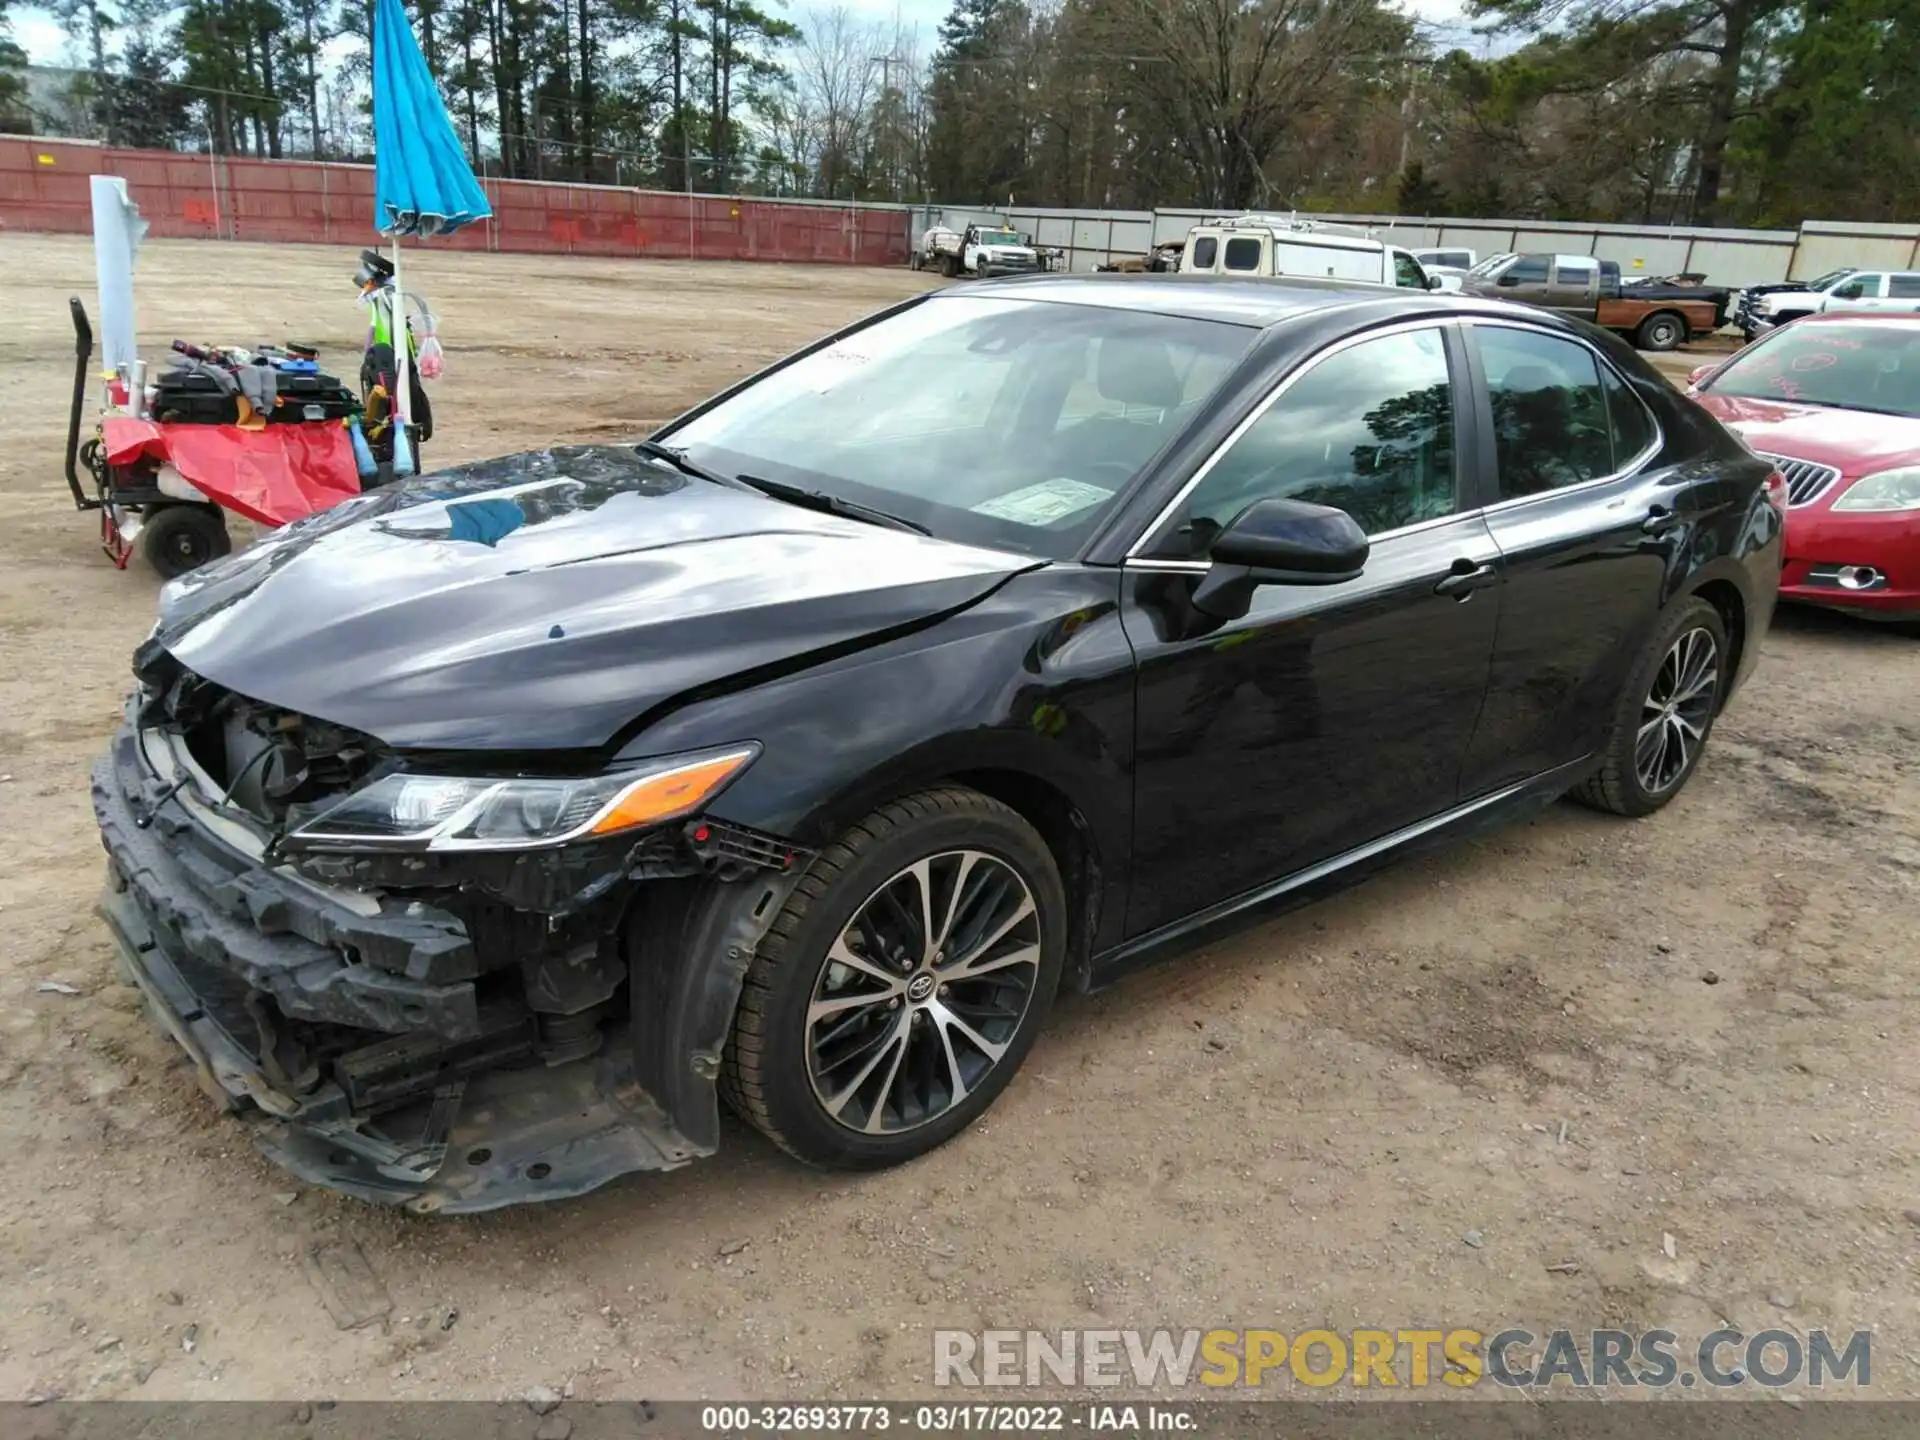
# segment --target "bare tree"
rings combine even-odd
[[[1292,128],[1317,109],[1339,64],[1355,50],[1356,33],[1379,12],[1372,0],[1137,0],[1116,0],[1099,12],[1106,47],[1126,66],[1143,101],[1157,115],[1165,140],[1190,164],[1203,204],[1231,208],[1269,199],[1266,166]]]
[[[796,116],[810,130],[809,145],[816,176],[817,193],[829,197],[847,194],[859,162],[864,136],[878,92],[879,75],[875,62],[887,38],[880,27],[859,21],[844,4],[810,12],[802,21],[803,38],[793,71]]]

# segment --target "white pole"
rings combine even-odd
[[[131,369],[137,357],[133,278],[136,251],[146,227],[128,195],[125,180],[116,176],[94,175],[89,178],[101,339],[106,370],[124,372],[131,382]]]

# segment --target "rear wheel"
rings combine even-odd
[[[1060,976],[1066,940],[1066,899],[1057,866],[1041,837],[1013,810],[973,790],[941,787],[883,806],[855,825],[811,863],[759,947],[748,972],[726,1055],[721,1090],[731,1107],[789,1153],[817,1165],[866,1169],[901,1163],[939,1146],[982,1114],[1012,1078],[1043,1024]]]
[[[148,513],[140,538],[142,554],[154,571],[166,579],[175,578],[229,553],[231,542],[221,512],[213,506],[182,502]]]
[[[1602,810],[1633,817],[1649,814],[1667,804],[1687,783],[1705,747],[1732,672],[1725,622],[1712,604],[1695,596],[1684,602],[1659,630],[1636,668],[1620,700],[1598,770],[1573,792],[1573,797]]]
[[[1660,313],[1649,316],[1641,322],[1636,334],[1636,346],[1643,351],[1663,352],[1675,349],[1686,337],[1686,325],[1682,318],[1672,313]]]
[[[958,259],[955,255],[947,254],[942,257],[941,272],[945,277],[950,279],[957,278],[960,272]]]

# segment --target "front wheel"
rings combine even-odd
[[[1010,808],[975,791],[946,786],[910,796],[874,811],[813,860],[769,929],[749,968],[726,1053],[721,1089],[731,1108],[798,1159],[825,1166],[866,1170],[901,1163],[936,1148],[978,1118],[1006,1086],[1032,1046],[1057,988],[1065,952],[1067,904],[1057,864],[1039,834]]]
[[[1662,808],[1680,792],[1699,763],[1733,671],[1724,619],[1711,603],[1694,596],[1683,603],[1658,631],[1630,678],[1608,733],[1599,769],[1571,793],[1584,803],[1625,816],[1638,817]]]

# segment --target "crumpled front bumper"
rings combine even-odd
[[[110,882],[99,910],[117,944],[122,975],[141,990],[156,1023],[184,1049],[203,1091],[250,1126],[254,1143],[271,1159],[302,1179],[372,1202],[400,1205],[417,1213],[464,1213],[582,1194],[628,1172],[676,1168],[697,1156],[634,1082],[630,1045],[610,1044],[597,1055],[553,1068],[492,1071],[440,1087],[417,1133],[400,1142],[373,1132],[355,1118],[288,1093],[267,1076],[255,1054],[226,1029],[182,972],[180,950],[154,928],[131,892]]]
[[[349,908],[327,892],[260,863],[191,818],[145,761],[132,731],[123,729],[93,775],[93,801],[110,864],[99,911],[117,945],[122,973],[142,992],[157,1023],[185,1051],[205,1092],[252,1128],[255,1142],[269,1157],[309,1182],[423,1213],[457,1213],[581,1194],[631,1171],[672,1169],[714,1149],[684,1137],[637,1077],[630,1020],[611,1027],[598,1053],[549,1066],[489,1028],[473,982],[474,959],[458,920],[418,905]],[[362,1027],[377,1046],[431,1045],[440,1069],[431,1091],[375,1113],[354,1106],[338,1074],[295,1088],[266,1054],[275,1017],[292,1015],[311,1022]],[[382,948],[394,970],[367,962],[366,953]]]

